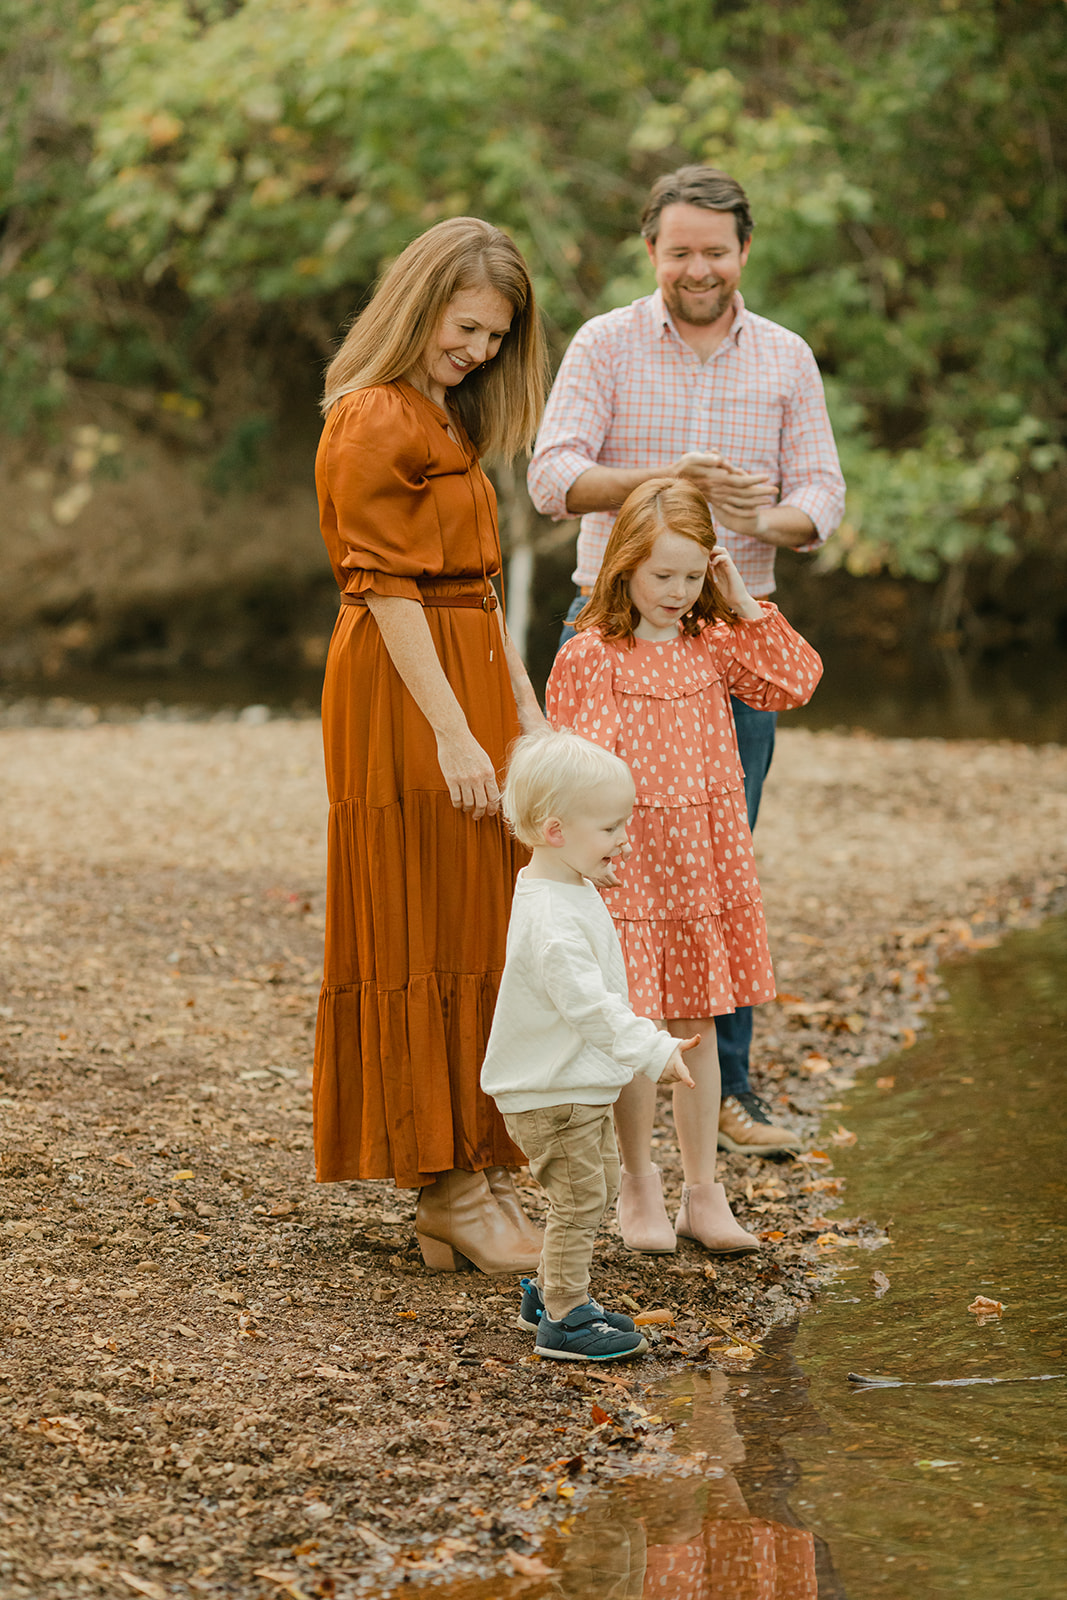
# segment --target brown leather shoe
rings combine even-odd
[[[491,1276],[536,1272],[540,1258],[540,1239],[534,1245],[495,1201],[485,1174],[453,1169],[421,1189],[416,1215],[416,1233],[425,1264],[434,1271],[456,1271],[470,1265]]]
[[[772,1123],[767,1114],[768,1109],[758,1096],[751,1092],[741,1096],[730,1096],[723,1099],[720,1109],[718,1132],[718,1148],[726,1151],[756,1155],[798,1151],[804,1146],[801,1138],[786,1128]]]
[[[694,1238],[712,1252],[731,1254],[760,1250],[759,1239],[744,1230],[734,1217],[729,1205],[724,1186],[720,1183],[706,1183],[700,1185],[684,1186],[681,1205],[675,1225],[678,1236]]]
[[[504,1214],[513,1224],[519,1237],[532,1249],[540,1253],[543,1243],[543,1230],[524,1212],[511,1172],[504,1167],[492,1167],[485,1170],[484,1174],[496,1204]]]

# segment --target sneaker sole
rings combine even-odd
[[[520,1315],[517,1316],[515,1325],[520,1330],[536,1334],[539,1327],[538,1323],[528,1321]]]
[[[601,1362],[628,1358],[645,1353],[648,1348],[647,1341],[642,1338],[641,1343],[632,1349],[600,1355],[593,1355],[561,1350],[551,1350],[535,1346],[535,1355],[542,1358],[579,1362]]]
[[[747,1144],[739,1142],[720,1130],[717,1137],[717,1149],[732,1153],[752,1155],[779,1154],[797,1154],[804,1148],[800,1142],[795,1143],[759,1144]]]

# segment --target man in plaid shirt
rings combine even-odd
[[[750,593],[759,598],[773,592],[776,548],[816,549],[833,533],[844,514],[844,486],[815,357],[801,337],[746,308],[738,288],[751,243],[752,219],[745,191],[727,174],[709,167],[687,166],[656,181],[640,224],[656,277],[657,292],[584,324],[564,357],[550,397],[527,478],[536,509],[558,520],[581,517],[574,579],[579,591],[568,614],[564,639],[595,582],[616,512],[632,489],[651,477],[676,476],[693,480],[709,501],[719,542],[730,552]],[[751,1007],[716,1019],[722,1082],[719,1147],[757,1153],[799,1148],[797,1137],[773,1123],[766,1103],[751,1090],[747,1071],[753,1023]],[[732,700],[751,826],[755,826],[762,787],[773,753],[776,716]]]

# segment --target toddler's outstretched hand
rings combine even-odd
[[[701,1041],[699,1034],[688,1039],[679,1041],[676,1048],[668,1060],[659,1080],[660,1083],[679,1082],[691,1088],[696,1087],[683,1058],[683,1053],[692,1049]]]

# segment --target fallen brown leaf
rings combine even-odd
[[[127,1586],[134,1591],[147,1597],[151,1600],[168,1600],[167,1592],[161,1585],[153,1581],[144,1579],[123,1569],[118,1569],[118,1575]]]
[[[1000,1316],[1005,1308],[1002,1302],[984,1296],[979,1294],[968,1307],[968,1311],[979,1315]]]
[[[367,1545],[373,1548],[387,1550],[391,1548],[386,1540],[381,1537],[372,1527],[365,1523],[358,1522],[353,1524],[355,1530]]]
[[[538,1556],[527,1556],[515,1551],[508,1551],[505,1556],[509,1563],[518,1574],[528,1577],[543,1577],[552,1576],[557,1570],[545,1564]]]
[[[876,1291],[877,1296],[881,1297],[891,1286],[889,1277],[883,1271],[875,1271],[870,1276],[869,1281]]]
[[[855,1144],[857,1140],[857,1135],[839,1123],[837,1128],[830,1136],[830,1142],[837,1146],[847,1146]]]
[[[663,1325],[674,1326],[674,1316],[668,1309],[659,1308],[636,1314],[633,1319],[635,1326]]]
[[[298,1585],[294,1577],[280,1570],[263,1568],[255,1570],[255,1575],[275,1584],[289,1594],[292,1600],[311,1600],[310,1596]]]

